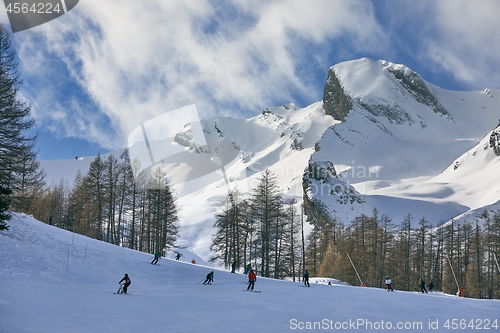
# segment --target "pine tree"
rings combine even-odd
[[[498,265],[498,261],[500,258],[500,212],[497,211],[493,216],[489,216],[486,218],[485,233],[484,238],[486,255],[485,270],[484,274],[486,282],[486,297],[491,298],[500,298],[500,269]]]
[[[258,240],[261,264],[261,276],[268,277],[272,275],[276,275],[280,265],[279,259],[278,237],[280,236],[282,227],[280,214],[283,212],[283,204],[282,193],[277,182],[276,175],[267,168],[259,179],[259,184],[252,192],[251,198],[252,218],[256,220],[259,225]]]
[[[41,184],[44,175],[40,172],[34,149],[36,137],[31,137],[26,134],[34,125],[34,119],[30,118],[30,106],[25,102],[17,101],[18,90],[22,82],[17,71],[18,64],[16,60],[16,54],[12,47],[9,35],[4,25],[0,23],[0,186],[3,193],[1,203],[3,207],[8,203],[18,203],[28,194],[27,190],[30,186]],[[2,214],[1,220],[5,219],[6,215]]]
[[[83,179],[83,183],[82,183],[85,199],[88,203],[88,210],[86,211],[88,220],[89,230],[91,237],[101,240],[104,240],[104,229],[103,229],[105,214],[105,188],[104,184],[105,170],[105,165],[99,153],[94,161],[90,165],[89,171]]]
[[[300,217],[295,207],[296,203],[294,199],[285,206],[285,218],[287,222],[284,228],[284,234],[283,238],[284,242],[284,255],[288,262],[284,266],[284,273],[295,281],[298,276],[298,272],[300,272],[300,263],[302,255],[300,236],[301,229],[300,222],[301,222]]]
[[[117,218],[114,237],[116,242],[122,246],[135,249],[137,242],[136,225],[138,205],[139,204],[137,199],[141,190],[145,189],[145,172],[143,171],[134,178],[134,172],[133,165],[130,161],[128,149],[125,149],[120,157],[122,161],[118,164],[117,187],[117,204]],[[141,167],[138,164],[136,171]]]
[[[236,190],[229,192],[225,199],[220,202],[220,211],[215,216],[216,220],[215,224],[216,232],[213,238],[211,248],[215,255],[209,260],[212,262],[218,260],[228,269],[234,261],[237,268],[245,263],[246,256],[245,253],[247,248],[250,248],[250,244],[245,244],[248,240],[248,233],[251,232],[247,217],[248,213],[248,204],[246,200],[242,199],[242,194]]]
[[[147,252],[152,253],[159,251],[167,252],[176,246],[176,242],[178,235],[177,222],[179,209],[175,201],[174,194],[169,184],[166,173],[159,167],[153,171],[152,177],[148,183],[146,194],[147,200],[145,208],[145,216],[147,223],[145,233],[146,231],[145,247]]]
[[[19,156],[18,163],[18,167],[16,173],[17,188],[14,192],[14,199],[12,203],[12,210],[28,213],[32,213],[31,209],[34,200],[43,193],[45,184],[44,179],[45,175],[45,171],[40,169],[40,164],[36,157],[36,153],[27,146],[23,154]]]
[[[477,219],[473,236],[471,240],[471,248],[470,263],[467,270],[466,274],[466,278],[465,289],[469,297],[482,298],[483,291],[483,287],[482,268],[484,264],[484,254],[481,234],[482,232],[480,228]]]
[[[121,175],[119,174],[124,170],[119,166],[119,162],[113,154],[109,154],[107,158],[103,163],[104,172],[103,177],[104,203],[103,207],[104,213],[104,218],[106,222],[106,226],[105,241],[118,245],[119,243],[119,230],[116,229],[116,212],[118,208],[118,181]]]

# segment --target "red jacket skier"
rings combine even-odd
[[[254,271],[252,270],[250,270],[250,272],[248,276],[249,282],[247,289],[248,290],[253,290],[256,280],[256,275]]]

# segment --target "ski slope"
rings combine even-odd
[[[493,326],[500,321],[500,301],[460,298],[440,293],[424,294],[413,292],[389,292],[375,288],[362,288],[340,284],[326,285],[327,279],[319,279],[308,288],[301,288],[301,283],[257,278],[256,287],[261,293],[246,292],[245,276],[241,273],[235,274],[200,264],[190,264],[191,254],[184,252],[183,262],[162,258],[157,265],[151,265],[152,256],[92,239],[47,225],[21,214],[14,214],[9,230],[0,233],[0,332],[218,332],[279,332],[323,330],[342,331],[358,330],[368,332],[444,332],[447,320],[450,327],[464,323],[471,326],[451,331],[474,332],[479,328],[486,329],[488,319],[490,331],[499,331]],[[132,280],[128,295],[115,295],[120,278],[127,272]],[[200,283],[212,268],[216,271],[213,285],[205,286]]]

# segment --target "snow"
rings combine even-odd
[[[9,230],[0,233],[0,332],[265,332],[308,331],[316,326],[317,330],[335,330],[335,326],[369,332],[417,331],[422,332],[445,331],[445,321],[455,319],[477,324],[486,320],[499,321],[500,301],[460,298],[436,292],[427,294],[397,291],[391,293],[381,289],[349,286],[332,279],[335,284],[327,285],[328,279],[311,279],[311,288],[297,288],[302,285],[296,282],[257,278],[256,287],[261,293],[244,292],[246,277],[215,268],[214,284],[206,287],[200,283],[213,267],[161,258],[158,265],[149,264],[154,256],[105,243],[47,225],[21,214],[14,214]],[[127,272],[132,280],[128,295],[115,295],[120,278]],[[190,254],[185,250],[183,260],[191,261]],[[460,332],[475,331],[468,327]],[[402,325],[403,329],[398,330],[396,325]]]

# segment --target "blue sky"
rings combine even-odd
[[[405,64],[429,82],[450,90],[467,90],[500,89],[500,19],[500,0],[446,0],[316,1],[293,0],[285,1],[190,1],[82,0],[72,11],[55,20],[35,28],[11,35],[18,55],[23,83],[19,97],[30,102],[37,123],[39,159],[64,159],[93,155],[126,146],[128,134],[140,124],[160,114],[194,103],[203,117],[228,116],[243,118],[254,116],[266,108],[292,102],[302,106],[321,100],[328,68],[339,62],[366,57]],[[8,25],[6,12],[1,10],[0,21]]]

